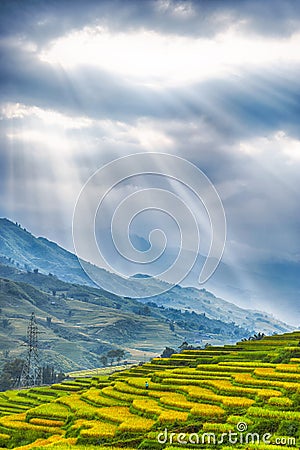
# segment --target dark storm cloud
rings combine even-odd
[[[34,52],[24,50],[19,44],[7,44],[0,47],[1,54],[0,93],[2,101],[19,102],[44,108],[53,108],[64,113],[86,115],[95,118],[110,117],[114,119],[131,118],[140,115],[152,116],[177,115],[175,110],[170,110],[168,97],[163,102],[160,94],[156,94],[147,88],[137,86],[125,81],[121,78],[94,67],[87,67],[75,69],[67,72],[60,66],[54,66],[40,61]]]
[[[159,32],[193,36],[212,36],[227,29],[229,26],[236,25],[247,32],[265,35],[276,36],[280,35],[289,36],[299,28],[299,19],[300,5],[298,0],[267,0],[263,2],[259,0],[203,0],[193,1],[171,0],[145,1],[99,0],[87,0],[83,4],[82,0],[26,0],[1,0],[0,13],[2,17],[2,29],[1,34],[5,36],[14,35],[26,36],[40,44],[64,34],[72,30],[97,23],[118,31],[122,29],[123,31],[141,28],[154,30]]]
[[[157,90],[131,83],[122,78],[94,67],[80,67],[67,72],[61,67],[42,62],[36,56],[34,52],[21,50],[20,45],[9,44],[1,48],[2,60],[0,77],[2,101],[19,102],[47,109],[53,109],[69,115],[84,115],[94,118],[107,118],[133,122],[140,116],[166,120],[177,119],[194,120],[202,117],[228,140],[259,134],[265,134],[277,129],[284,129],[293,135],[299,135],[300,95],[299,66],[295,65],[283,70],[276,66],[272,69],[260,67],[259,72],[244,71],[238,76],[233,76],[221,79],[212,79],[186,87],[168,88]]]
[[[239,76],[207,81],[185,88],[166,88],[159,91],[137,84],[132,84],[123,78],[93,67],[80,67],[66,72],[62,67],[40,62],[34,49],[26,49],[26,42],[32,40],[39,46],[76,28],[99,21],[118,31],[125,31],[143,27],[160,30],[164,33],[195,34],[206,36],[243,20],[243,26],[253,31],[260,30],[264,33],[289,34],[299,27],[300,3],[296,1],[274,1],[270,2],[248,1],[202,1],[192,2],[170,1],[126,1],[87,1],[83,5],[81,1],[11,1],[0,2],[2,40],[1,49],[1,70],[0,77],[2,101],[18,102],[56,110],[72,115],[80,114],[96,118],[109,117],[115,120],[133,121],[139,116],[166,119],[185,119],[203,117],[223,134],[226,139],[238,138],[256,133],[267,133],[272,129],[282,128],[298,136],[300,94],[299,67],[270,69],[262,66],[257,72],[246,71]],[[176,9],[181,7],[184,11],[176,14]],[[215,28],[211,26],[214,20],[217,24]]]
[[[262,66],[257,72],[245,71],[239,76],[227,80],[215,81],[210,81],[199,87],[199,94],[203,92],[208,102],[208,116],[219,130],[223,130],[224,134],[228,136],[232,135],[241,138],[253,135],[268,133],[277,129],[284,129],[291,133],[299,136],[299,129],[298,125],[300,112],[300,95],[299,66],[290,67],[289,71],[279,70],[278,67],[272,70]],[[224,114],[218,115],[221,110]]]

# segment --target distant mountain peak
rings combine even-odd
[[[144,279],[151,278],[151,276],[147,274],[138,273],[133,275],[129,278]]]

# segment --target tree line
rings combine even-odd
[[[18,387],[19,382],[22,372],[24,364],[24,360],[19,358],[14,359],[6,362],[3,367],[2,371],[0,375],[0,391],[4,391],[10,389]],[[65,378],[65,374],[61,372],[57,372],[54,367],[55,366],[46,365],[42,367],[42,384],[50,384],[59,382]]]
[[[105,354],[100,357],[100,360],[103,366],[107,366],[110,363],[111,367],[116,360],[119,364],[122,359],[123,359],[125,355],[125,351],[121,349],[114,349],[116,350],[111,350],[109,351]]]

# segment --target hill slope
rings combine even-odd
[[[37,268],[45,274],[52,273],[62,280],[68,282],[82,284],[95,287],[80,265],[76,256],[44,238],[37,238],[20,226],[6,219],[0,219],[0,262],[22,269],[31,271]],[[150,299],[146,298],[144,302],[151,301],[163,306],[195,312],[201,314],[205,313],[210,318],[227,322],[233,322],[245,328],[266,333],[291,331],[292,327],[276,319],[271,315],[257,311],[245,310],[214,296],[210,292],[193,288],[183,288],[179,286],[175,286],[168,292]],[[99,277],[105,280],[106,286],[115,286],[121,282],[119,277],[100,268],[93,266]],[[134,284],[133,292],[137,290],[139,294],[148,295],[146,284],[148,280],[143,276],[136,276],[135,282],[140,282],[137,288]],[[161,283],[155,280],[150,280],[151,283]],[[132,285],[129,278],[127,282],[128,286]],[[23,282],[27,280],[22,277]]]
[[[243,327],[263,332],[268,335],[274,332],[281,333],[294,329],[270,314],[260,311],[243,309],[232,303],[228,302],[221,298],[217,297],[213,294],[205,289],[198,289],[191,287],[174,286],[171,290],[160,296],[150,298],[158,304],[167,307],[177,308],[182,310],[193,311],[197,313],[205,313],[208,318],[217,319],[227,322],[233,322]],[[141,299],[141,301],[149,301],[149,299]]]
[[[176,347],[186,340],[193,344],[197,342],[202,344],[209,343],[233,342],[237,339],[252,334],[250,330],[209,318],[202,314],[161,307],[154,304],[144,305],[135,300],[122,298],[92,287],[66,283],[51,275],[47,276],[39,273],[25,273],[11,267],[0,265],[0,302],[1,311],[0,322],[0,351],[9,349],[11,353],[10,357],[21,355],[24,351],[23,345],[26,334],[26,329],[31,312],[35,312],[41,333],[39,340],[44,360],[65,371],[99,366],[101,354],[113,348],[120,347],[126,351],[129,359],[141,360],[160,353],[166,346]]]

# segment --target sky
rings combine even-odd
[[[82,186],[101,167],[117,158],[140,153],[166,153],[189,160],[211,180],[222,200],[227,222],[227,240],[221,264],[205,287],[244,307],[263,309],[295,325],[299,325],[300,214],[299,209],[300,175],[300,2],[291,0],[191,1],[162,0],[58,1],[30,1],[0,0],[0,43],[1,61],[0,86],[0,215],[19,222],[36,235],[48,238],[73,251],[72,230],[73,211]],[[205,210],[184,186],[159,177],[140,176],[126,181],[109,195],[105,220],[98,217],[99,239],[103,238],[104,252],[121,272],[135,273],[138,269],[119,261],[108,238],[110,227],[108,217],[127,196],[149,187],[168,189],[180,196],[195,214],[202,234],[200,254],[207,254],[210,241],[209,221]],[[148,211],[133,224],[130,231],[135,245],[147,250],[150,230],[161,227],[168,238],[167,251],[160,267],[164,267],[180,247],[180,233],[168,215]],[[183,284],[197,284],[197,275],[203,261],[201,257]],[[194,240],[186,239],[184,253],[195,252]],[[180,224],[186,215],[180,208],[177,213]]]

